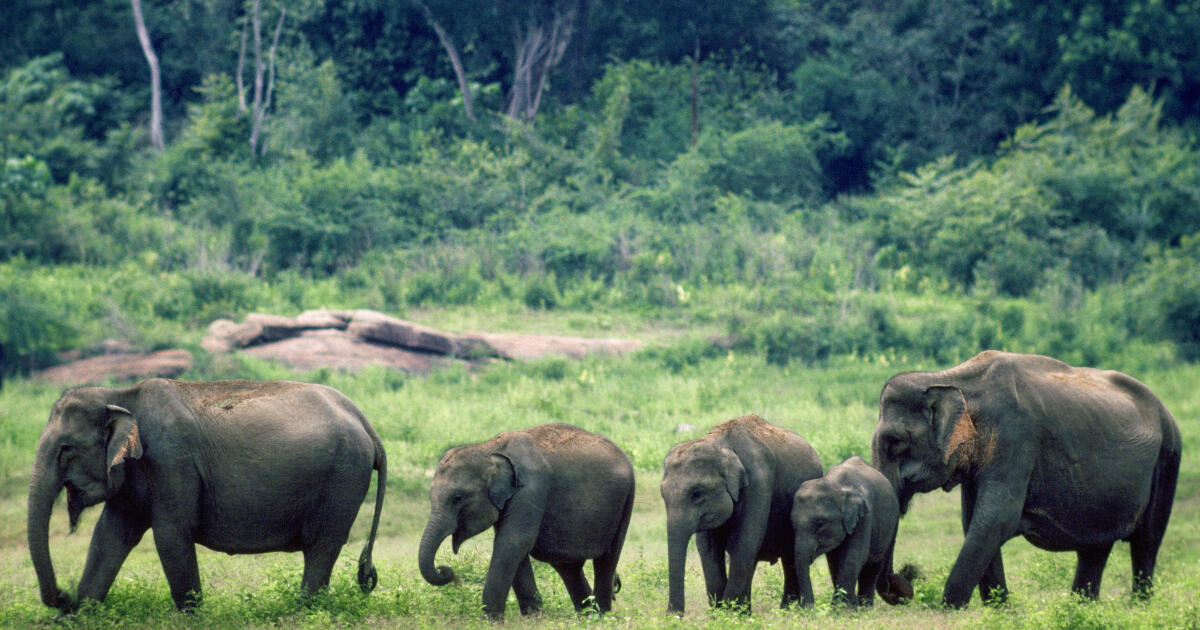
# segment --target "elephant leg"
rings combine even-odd
[[[862,563],[857,554],[843,548],[839,548],[827,553],[834,590],[834,602],[842,601],[850,608],[857,606],[857,598],[856,589],[858,585]]]
[[[749,614],[751,610],[752,598],[752,582],[757,566],[757,556],[765,534],[765,516],[760,524],[757,520],[752,524],[744,521],[730,536],[728,547],[729,563],[728,580],[723,597],[725,603],[735,605],[743,612]],[[762,507],[758,512],[765,514],[769,511]]]
[[[862,569],[858,577],[858,583],[857,598],[859,606],[873,606],[874,602],[875,586],[882,569],[881,565],[877,563],[868,563]]]
[[[593,560],[594,594],[597,607],[602,612],[607,612],[611,610],[617,581],[617,566],[632,514],[634,497],[631,490],[623,509],[623,516],[608,551]]]
[[[714,605],[722,601],[727,582],[725,556],[726,537],[709,530],[698,532],[696,536],[696,544],[702,567],[708,597],[710,605]]]
[[[1101,546],[1077,551],[1077,565],[1072,590],[1085,598],[1094,600],[1098,597],[1103,572],[1112,548],[1112,543]]]
[[[616,569],[618,554],[610,551],[593,560],[594,594],[597,608],[602,612],[607,612],[611,610],[614,597],[614,592],[616,577]]]
[[[1001,553],[999,549],[989,562],[980,579],[978,587],[981,599],[985,602],[1004,603],[1007,599],[1008,594]],[[972,483],[963,485],[961,493],[962,515],[962,525],[964,536],[969,529],[974,512],[977,493],[974,483]]]
[[[1129,538],[1132,566],[1132,588],[1133,596],[1140,599],[1146,599],[1151,595],[1157,554],[1169,520],[1174,499],[1180,459],[1179,451],[1175,450],[1172,454],[1161,455],[1153,477],[1150,500],[1144,512],[1143,521]]]
[[[201,602],[201,585],[194,542],[190,532],[183,532],[183,528],[172,523],[155,523],[153,527],[153,535],[158,554],[166,576],[173,600],[179,610],[190,611]]]
[[[1161,542],[1161,536],[1151,537],[1139,531],[1134,534],[1130,541],[1130,549],[1132,565],[1132,592],[1134,597],[1144,599],[1148,598],[1152,592],[1157,553]]]
[[[583,610],[587,604],[587,600],[592,596],[592,590],[586,579],[583,570],[584,561],[575,562],[557,563],[552,565],[560,576],[568,592],[572,602],[577,612]]]
[[[537,535],[541,515],[530,510],[511,520],[503,520],[495,526],[495,537],[493,541],[493,550],[483,589],[483,603],[485,614],[490,620],[497,621],[503,620],[509,591],[513,589],[518,569],[522,563],[529,563],[529,555]]]
[[[995,581],[1002,578],[1002,564],[1000,560],[1000,549],[1002,544],[1016,533],[1020,522],[1022,493],[1014,491],[1006,484],[997,483],[992,489],[981,488],[976,496],[978,500],[974,506],[963,544],[948,578],[943,593],[943,600],[946,605],[956,608],[965,607],[969,602],[972,591],[980,585],[981,594],[985,591],[990,595],[997,593]],[[989,576],[989,589],[981,588],[985,574]]]
[[[122,565],[131,549],[138,544],[149,527],[148,523],[124,514],[106,504],[94,529],[84,569],[79,584],[78,595],[80,599],[104,600]]]
[[[308,546],[303,550],[304,566],[301,588],[303,593],[310,596],[328,586],[333,569],[340,552],[342,545],[325,542]]]
[[[542,600],[537,587],[530,559],[527,555],[517,567],[513,582],[513,590],[516,596],[522,615],[533,615],[539,613],[542,607]]]
[[[789,552],[780,557],[780,563],[784,572],[784,588],[781,600],[781,608],[786,608],[790,605],[801,601],[801,595],[798,575],[796,569],[794,554]]]

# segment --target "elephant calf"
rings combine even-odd
[[[454,574],[447,566],[434,566],[435,555],[443,540],[450,535],[455,554],[462,542],[492,526],[495,532],[492,555],[483,590],[484,611],[490,619],[503,620],[508,590],[514,590],[523,615],[539,611],[541,604],[529,557],[549,563],[559,573],[577,610],[582,610],[591,596],[602,613],[611,609],[617,565],[631,515],[634,495],[634,472],[628,456],[607,438],[563,423],[501,433],[488,441],[449,449],[438,462],[430,490],[431,513],[420,542],[419,559],[421,575],[436,587],[452,581]],[[583,563],[593,559],[594,594],[584,575]]]
[[[826,554],[836,599],[843,599],[849,607],[872,604],[875,590],[891,605],[913,597],[912,588],[904,578],[892,573],[892,558],[899,516],[899,503],[889,481],[860,457],[854,456],[829,470],[824,477],[803,482],[795,495],[791,515],[795,536],[795,563],[804,607],[814,604],[809,568],[816,556]]]
[[[310,594],[325,586],[368,489],[372,470],[379,471],[371,534],[359,561],[358,582],[365,593],[373,590],[377,578],[370,559],[384,497],[387,460],[380,439],[363,414],[344,395],[327,386],[294,382],[184,382],[152,378],[127,389],[88,387],[66,391],[54,405],[39,443],[30,485],[27,539],[44,604],[70,612],[79,602],[58,588],[48,547],[48,527],[54,501],[65,487],[71,529],[75,528],[83,508],[104,502],[104,508],[95,527],[77,594],[78,599],[104,600],[126,556],[150,528],[176,606],[185,611],[199,602],[201,586],[194,544],[233,554],[301,550],[304,555],[303,591]]]
[[[695,532],[710,604],[729,603],[749,609],[752,578],[758,561],[782,562],[785,580],[782,606],[800,599],[793,559],[793,533],[789,516],[794,495],[802,482],[822,475],[821,463],[814,449],[799,435],[769,423],[754,414],[721,423],[699,439],[675,445],[666,456],[661,491],[666,506],[668,537],[669,589],[668,611],[679,615],[684,612],[684,572],[688,541]]]

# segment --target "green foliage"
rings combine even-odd
[[[1174,343],[1181,357],[1190,361],[1200,360],[1200,276],[1196,273],[1200,260],[1200,233],[1182,239],[1179,247],[1157,252],[1139,274],[1129,283],[1130,303],[1138,330],[1148,337],[1161,337]]]
[[[72,78],[63,63],[63,54],[51,54],[30,60],[26,64],[10,69],[0,82],[0,157],[7,159],[33,156],[46,164],[55,182],[64,184],[71,175],[94,176],[119,170],[119,158],[100,141],[114,122],[105,120],[101,110],[112,97],[113,81],[86,82]]]
[[[23,265],[4,265],[0,270],[0,378],[13,373],[25,373],[53,362],[55,353],[71,348],[78,342],[79,332],[70,322],[65,312],[69,303],[60,296],[47,293],[42,287],[28,284],[21,273]]]

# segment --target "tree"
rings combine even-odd
[[[514,43],[513,74],[506,113],[509,118],[531,121],[536,117],[550,72],[562,59],[571,40],[579,18],[580,0],[564,3],[530,3],[523,17],[519,8],[512,8],[511,31]]]
[[[426,3],[419,0],[414,0],[429,25],[434,31],[439,41],[445,50],[455,73],[467,118],[472,121],[477,120],[473,110],[471,92],[460,53],[451,36],[437,19]]]
[[[151,116],[149,126],[149,135],[152,146],[160,152],[164,149],[162,101],[162,83],[159,62],[143,17],[140,0],[131,0],[136,31],[144,55],[150,70],[151,98]]]
[[[251,118],[251,129],[249,142],[252,153],[261,153],[266,149],[260,143],[264,125],[271,105],[275,81],[276,55],[283,26],[287,13],[287,7],[281,6],[270,46],[264,59],[262,38],[261,0],[253,0],[249,23],[250,33],[253,39],[254,71],[254,84],[253,101],[248,107],[246,103],[246,91],[243,78],[245,61],[245,50],[247,35],[247,23],[244,19],[236,77],[238,93],[239,114],[244,115],[249,114]]]
[[[467,41],[483,67],[490,56],[500,62],[509,76],[505,115],[514,120],[532,121],[536,116],[549,83],[550,72],[562,61],[580,21],[584,0],[541,0],[532,2],[505,0],[476,0],[472,2],[435,2],[428,0],[413,0],[425,18],[426,22],[436,35],[450,61],[456,77],[467,117],[476,120],[465,62],[456,41]]]

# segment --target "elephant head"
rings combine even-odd
[[[717,528],[730,519],[740,495],[748,483],[745,469],[738,455],[728,447],[702,441],[694,441],[672,447],[664,462],[664,476],[660,489],[667,510],[669,579],[670,583],[669,610],[682,613],[684,608],[683,581],[687,547],[691,537],[695,532]]]
[[[854,531],[868,510],[868,503],[861,491],[838,486],[826,477],[805,481],[796,492],[792,510],[792,520],[795,537],[794,551],[795,565],[799,577],[802,603],[805,607],[814,604],[808,568],[816,558],[840,546]]]
[[[53,504],[65,486],[70,526],[73,532],[84,508],[103,502],[116,494],[125,481],[125,460],[141,458],[143,449],[136,419],[126,407],[114,402],[113,390],[102,388],[81,388],[66,392],[53,406],[49,420],[40,438],[30,483],[27,532],[32,561],[38,578],[43,603],[53,607],[66,608],[72,606],[68,596],[58,589],[48,546],[48,527]]]
[[[872,442],[872,462],[890,481],[899,500],[901,513],[905,513],[913,494],[942,488],[948,491],[990,458],[994,443],[978,425],[969,408],[966,394],[957,386],[931,380],[931,375],[926,373],[907,373],[891,378],[881,393],[879,421]]]
[[[419,563],[422,576],[431,584],[441,586],[453,580],[454,573],[448,566],[433,566],[438,548],[447,536],[452,536],[452,549],[456,553],[463,542],[497,523],[503,510],[518,489],[524,486],[530,474],[529,453],[526,445],[505,444],[493,449],[488,443],[456,447],[449,450],[439,460],[430,489],[431,513],[419,545]]]

